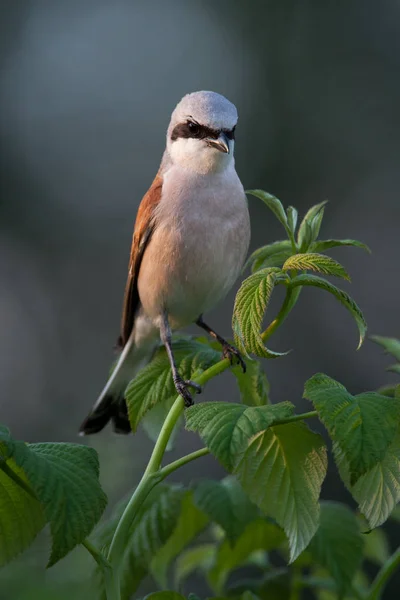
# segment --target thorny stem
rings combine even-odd
[[[367,596],[368,600],[379,600],[382,596],[384,588],[388,581],[395,571],[397,569],[400,567],[400,546],[385,563],[380,570],[376,576],[371,586],[369,595]]]

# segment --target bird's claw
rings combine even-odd
[[[192,396],[188,389],[189,387],[194,388],[197,394],[201,393],[202,389],[200,385],[190,380],[184,380],[179,377],[174,380],[174,382],[177,392],[181,395],[184,400],[185,407],[191,407],[194,403]]]
[[[228,358],[230,362],[231,365],[233,365],[234,357],[236,358],[238,363],[241,367],[244,374],[246,371],[246,364],[239,351],[232,345],[226,342],[223,346],[222,352],[223,358]]]

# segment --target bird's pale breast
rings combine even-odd
[[[140,299],[145,313],[157,322],[164,309],[167,310],[172,328],[184,327],[195,320],[201,313],[205,313],[224,297],[237,279],[248,251],[250,230],[247,202],[242,185],[233,166],[228,169],[205,177],[174,166],[165,174],[161,200],[156,212],[155,229],[144,255],[138,282]]]

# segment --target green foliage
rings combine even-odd
[[[341,504],[333,502],[321,502],[320,524],[317,532],[310,545],[310,551],[312,556],[317,563],[326,568],[336,583],[341,598],[348,589],[361,563],[363,554],[363,540],[357,520],[349,508]]]
[[[173,380],[169,360],[165,348],[161,347],[148,365],[142,369],[130,383],[125,393],[132,430],[135,432],[144,415],[157,404],[163,405],[163,410],[156,416],[163,418],[176,396],[176,391]],[[173,351],[179,371],[184,379],[189,379],[219,361],[221,357],[221,353],[208,344],[199,341],[195,339],[182,339],[173,341]],[[150,425],[148,420],[146,427],[147,431],[156,431],[160,424],[161,420],[155,419]]]
[[[232,543],[239,537],[247,525],[258,516],[259,512],[257,508],[249,499],[235,478],[228,477],[220,482],[211,480],[202,481],[195,486],[194,491],[194,500],[196,505],[213,521],[222,527],[225,532],[228,541]]]
[[[317,239],[323,218],[325,206],[327,202],[327,200],[311,207],[307,212],[302,221],[299,228],[297,240],[297,244],[300,252],[304,252],[309,249],[310,245]]]
[[[384,348],[385,352],[392,355],[398,362],[393,365],[390,365],[387,369],[388,371],[392,371],[400,374],[400,340],[395,338],[379,336],[374,335],[370,339],[374,342],[380,345]]]
[[[282,266],[286,259],[292,255],[292,248],[289,240],[284,240],[271,243],[258,249],[253,252],[247,261],[245,268],[251,266],[252,274],[260,269],[268,267],[275,267]]]
[[[2,427],[0,440],[2,456],[8,466],[17,476],[21,476],[23,483],[28,483],[36,499],[37,505],[33,499],[19,498],[17,528],[24,527],[26,522],[30,520],[30,525],[26,528],[27,532],[19,546],[20,552],[42,527],[44,520],[49,523],[52,536],[52,550],[48,565],[51,566],[67,554],[90,533],[104,510],[107,500],[98,480],[99,468],[97,455],[94,450],[82,445],[61,443],[27,444],[13,440]],[[9,489],[13,489],[14,511],[18,501],[15,488],[11,488],[9,483]],[[2,502],[0,512],[7,510]],[[11,519],[12,514],[8,511],[6,519]],[[12,552],[16,551],[17,547],[13,542]]]
[[[367,328],[366,322],[362,312],[354,300],[344,291],[338,288],[326,280],[317,276],[306,274],[308,275],[299,275],[292,279],[290,286],[293,288],[300,286],[311,286],[320,288],[332,294],[350,313],[356,322],[360,336],[358,348],[360,348],[364,340]]]
[[[182,502],[185,492],[181,486],[160,484],[149,495],[142,505],[130,527],[129,534],[129,542],[119,566],[121,582],[121,600],[128,600],[136,590],[141,581],[149,572],[151,561],[160,549],[170,537],[175,528],[181,513]],[[111,519],[101,526],[96,533],[96,542],[98,546],[108,551],[123,511],[128,503],[124,501],[117,506]]]
[[[0,530],[1,534],[0,553],[0,567],[14,558],[29,546],[43,527],[45,523],[42,507],[39,502],[12,479],[3,471],[0,458]],[[24,471],[16,464],[13,458],[9,458],[6,463],[11,472],[28,485]]]
[[[170,537],[155,555],[150,566],[151,572],[155,580],[159,583],[160,587],[167,587],[168,583],[168,572],[173,562],[186,546],[193,541],[204,528],[208,525],[209,521],[208,517],[193,503],[193,495],[191,491],[187,491],[183,497],[181,505],[181,510],[175,527]]]
[[[342,265],[328,256],[315,253],[306,253],[304,254],[295,254],[288,258],[282,267],[283,271],[298,270],[310,270],[322,273],[322,274],[340,277],[350,281],[350,277]]]
[[[232,546],[229,539],[224,539],[219,546],[213,563],[208,573],[208,580],[214,592],[220,594],[224,592],[225,587],[229,574],[239,567],[254,564],[263,564],[262,557],[257,551],[261,550],[265,552],[273,550],[278,548],[284,544],[285,537],[281,529],[274,524],[269,522],[264,519],[259,518],[250,522]]]
[[[240,365],[236,366],[232,370],[236,378],[238,385],[242,402],[247,405],[252,406],[261,406],[269,403],[269,392],[270,388],[268,380],[259,361],[248,359],[246,362],[246,373],[244,373]]]
[[[280,274],[280,270],[276,268],[267,268],[256,272],[244,281],[236,297],[232,323],[235,338],[235,342],[239,350],[246,355],[250,352],[262,357],[269,358],[274,358],[282,355],[282,353],[275,352],[270,350],[265,346],[260,333],[261,326],[264,316],[265,311],[267,307],[275,285],[278,278],[282,279],[284,275]]]
[[[218,600],[300,600],[305,589],[318,600],[379,598],[388,576],[400,562],[400,551],[391,556],[387,538],[383,530],[365,531],[383,523],[395,511],[400,498],[400,385],[383,386],[380,392],[365,392],[354,397],[340,383],[323,374],[314,375],[305,385],[304,396],[312,402],[316,410],[296,415],[292,403],[270,404],[268,380],[259,361],[250,359],[249,353],[267,359],[284,355],[270,350],[264,345],[292,311],[302,289],[311,286],[329,291],[350,313],[357,323],[362,344],[366,331],[366,321],[354,300],[327,280],[303,271],[351,279],[342,265],[323,253],[335,247],[352,246],[370,251],[363,243],[349,239],[318,240],[326,202],[311,207],[298,226],[298,211],[290,205],[286,210],[277,198],[259,189],[248,193],[261,199],[285,228],[287,239],[265,245],[250,256],[251,275],[244,281],[236,297],[232,323],[237,348],[248,357],[246,373],[222,359],[219,345],[205,337],[174,339],[173,350],[180,374],[201,384],[230,368],[237,382],[241,402],[204,402],[185,410],[187,430],[196,431],[207,446],[162,466],[165,450],[171,447],[183,418],[183,402],[177,396],[165,347],[159,348],[152,360],[130,383],[125,393],[133,432],[140,423],[155,443],[153,454],[133,496],[117,505],[110,518],[97,528],[94,544],[86,539],[103,511],[107,500],[99,485],[97,454],[89,448],[72,444],[26,444],[14,441],[6,428],[0,428],[0,566],[23,551],[47,522],[53,538],[50,566],[81,542],[96,561],[100,597],[105,600],[129,600],[146,577],[162,590],[146,596],[148,600],[201,600],[197,595],[184,593],[191,575],[202,576]],[[327,467],[326,447],[322,437],[308,428],[304,421],[313,416],[324,424],[333,442],[333,454],[342,479],[358,504],[362,517],[340,503],[319,501]],[[201,480],[186,488],[161,482],[175,470],[210,451],[231,475],[221,481]],[[262,332],[264,318],[276,285],[283,286],[287,294],[277,315]],[[400,373],[400,340],[376,336],[372,338],[399,361],[388,369]],[[381,569],[371,586],[364,570],[363,559]]]
[[[307,381],[305,386],[304,397],[311,400],[327,430],[346,461],[349,471],[351,485],[355,484],[359,478],[385,458],[387,450],[395,438],[400,418],[400,403],[395,399],[380,395],[374,392],[368,392],[353,396],[338,382],[324,375],[318,374]]]
[[[321,437],[311,431],[302,423],[289,423],[283,426],[272,426],[277,422],[291,415],[293,407],[288,403],[249,408],[229,403],[205,403],[191,407],[186,412],[186,424],[188,429],[197,431],[210,450],[220,461],[227,470],[237,475],[238,479],[251,500],[282,526],[289,540],[292,561],[306,547],[318,527],[319,506],[318,501],[321,485],[326,473],[326,449]]]

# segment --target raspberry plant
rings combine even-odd
[[[27,444],[14,440],[6,427],[0,427],[0,565],[6,564],[27,548],[46,523],[50,526],[52,545],[49,568],[81,543],[98,563],[93,576],[93,599],[126,600],[133,597],[143,580],[150,577],[159,591],[147,596],[146,600],[200,600],[196,594],[185,595],[188,577],[194,572],[202,573],[215,598],[239,600],[300,599],[305,589],[321,600],[340,598],[377,600],[400,561],[400,549],[390,555],[385,535],[379,527],[391,516],[397,518],[396,506],[400,499],[400,384],[354,395],[341,384],[325,374],[316,374],[304,384],[304,398],[310,401],[310,412],[299,414],[291,402],[270,403],[268,382],[259,359],[275,359],[286,355],[269,348],[269,340],[293,309],[303,288],[313,286],[332,294],[353,317],[359,330],[359,347],[366,335],[366,322],[358,305],[349,295],[325,277],[351,279],[343,266],[325,253],[338,245],[369,249],[358,240],[318,239],[326,203],[311,207],[297,228],[298,213],[292,206],[285,210],[278,199],[260,189],[248,193],[262,200],[284,227],[287,238],[257,249],[247,261],[252,274],[244,280],[236,296],[232,324],[236,345],[246,358],[247,374],[221,357],[219,346],[202,337],[183,336],[174,340],[175,355],[182,376],[203,385],[229,369],[237,380],[241,402],[202,402],[184,410],[182,397],[176,395],[166,351],[161,346],[151,362],[131,381],[125,392],[132,432],[141,424],[156,444],[140,482],[130,497],[119,504],[109,519],[97,525],[108,501],[98,482],[99,468],[96,452],[84,445],[55,443]],[[356,514],[343,504],[319,500],[329,457],[324,439],[307,424],[319,419],[332,441],[332,456],[343,482],[359,506]],[[168,476],[182,466],[212,453],[229,474],[221,481],[203,480],[188,487],[165,482]],[[164,453],[176,440],[184,418],[187,430],[195,432],[204,444],[200,449],[164,465]],[[285,288],[285,297],[277,315],[264,330],[263,324],[270,299],[277,285]],[[371,338],[399,361],[389,369],[400,374],[400,340],[376,336]],[[365,559],[376,563],[380,569],[372,583],[364,570]],[[240,577],[244,567],[251,567],[251,576]]]

